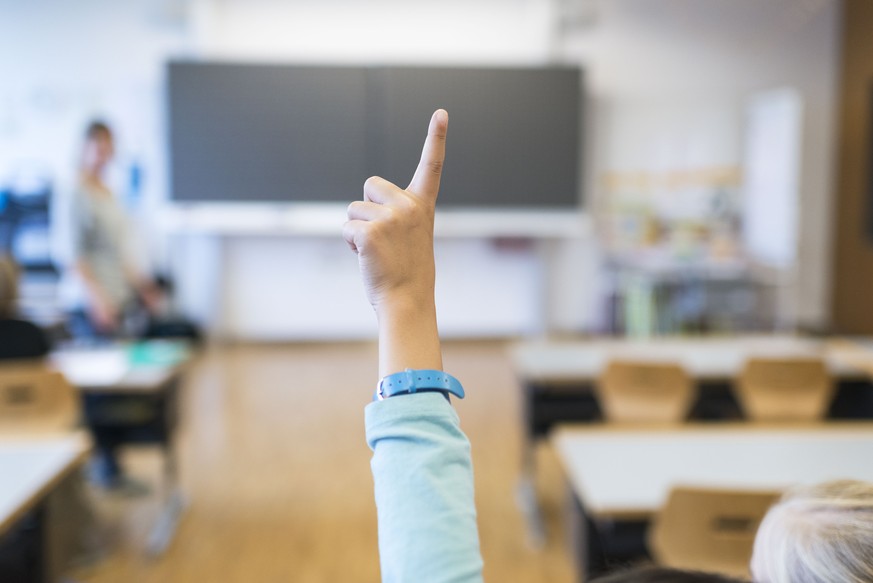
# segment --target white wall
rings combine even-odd
[[[551,5],[540,0],[482,1],[353,2],[345,0],[283,2],[230,0],[229,2],[199,2],[194,10],[199,50],[204,58],[273,60],[334,63],[532,64],[546,63],[550,57]],[[596,304],[590,282],[597,279],[598,257],[591,251],[592,239],[586,246],[588,253],[571,253],[572,244],[558,245],[558,251],[532,245],[516,249],[498,246],[487,240],[452,238],[435,242],[439,268],[437,295],[442,333],[446,336],[507,336],[536,333],[550,323],[553,328],[579,330],[594,325],[591,306]],[[239,236],[225,243],[224,293],[219,310],[223,334],[239,338],[371,337],[374,333],[372,312],[364,300],[353,255],[334,240]],[[544,273],[543,263],[553,263],[554,269]]]
[[[342,241],[326,238],[302,238],[249,236],[232,241],[225,250],[222,283],[222,335],[239,339],[279,340],[312,338],[329,339],[370,338],[374,333],[374,315],[365,298],[358,273],[356,258]],[[526,276],[536,270],[536,259],[531,253],[495,250],[488,240],[441,240],[436,247],[438,275],[436,295],[442,334],[449,336],[513,336],[535,332],[538,314],[530,309],[537,304],[537,286]]]
[[[744,107],[751,94],[776,88],[791,87],[801,94],[804,106],[800,222],[800,244],[795,299],[800,323],[814,327],[826,325],[828,318],[832,201],[841,3],[837,0],[675,0],[604,0],[588,3],[595,7],[597,26],[568,31],[560,50],[568,59],[582,61],[589,72],[590,118],[593,122],[589,164],[593,169],[589,186],[595,200],[603,196],[597,175],[608,170],[662,170],[696,164],[740,165],[742,157]]]
[[[119,176],[133,157],[141,158],[146,171],[144,212],[159,206],[166,194],[163,112],[163,62],[168,56],[191,55],[209,58],[377,63],[540,64],[555,58],[584,64],[589,85],[586,175],[591,201],[603,195],[597,178],[606,170],[633,168],[654,159],[664,166],[690,160],[740,163],[742,106],[749,93],[781,86],[796,86],[805,100],[799,301],[801,319],[815,326],[826,319],[830,205],[839,5],[835,0],[662,0],[586,0],[596,25],[556,33],[562,2],[547,0],[356,1],[352,0],[130,0],[32,1],[0,0],[0,179],[38,159],[56,175],[68,180],[80,129],[87,115],[106,114],[120,129]],[[323,297],[309,278],[340,291],[353,285],[352,258],[327,241],[250,238],[231,243],[201,236],[189,242],[185,270],[191,282],[185,295],[201,312],[218,318],[232,335],[249,338],[305,337],[318,328],[340,336],[344,328],[353,336],[371,332],[372,317],[359,295],[340,310],[323,310],[315,324],[287,310],[288,296],[298,305],[318,306]],[[566,247],[509,251],[481,241],[452,240],[441,254],[459,263],[445,264],[440,303],[446,328],[464,336],[525,332],[540,327],[543,316],[555,328],[573,330],[595,327],[600,319],[597,284],[598,255],[592,240],[580,240]],[[155,250],[163,261],[185,259],[179,238],[169,250],[158,237]],[[208,309],[210,285],[227,287],[220,304]],[[301,273],[309,256],[323,258],[323,262]],[[544,303],[539,293],[546,277],[551,294]],[[542,272],[542,258],[555,269]],[[348,289],[349,299],[361,289]]]
[[[111,180],[122,196],[128,189],[128,169],[135,159],[145,170],[141,202],[137,209],[142,229],[153,231],[157,208],[165,197],[166,169],[163,104],[163,63],[168,54],[185,54],[191,47],[189,30],[165,11],[167,3],[145,0],[65,2],[61,0],[38,0],[34,2],[0,0],[0,185],[21,175],[49,175],[59,196],[67,195],[74,181],[81,139],[86,123],[96,116],[107,120],[116,131],[117,158],[111,170]],[[151,239],[154,254],[162,254],[161,240]]]
[[[398,0],[359,2],[352,0],[299,0],[292,2],[272,0],[230,0],[215,3],[206,0],[197,3],[195,14],[197,20],[198,44],[205,55],[212,57],[275,59],[321,62],[396,63],[539,63],[548,57],[550,4],[541,0],[417,0],[413,2]]]

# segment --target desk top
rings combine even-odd
[[[650,514],[662,506],[671,488],[677,485],[760,490],[781,490],[795,484],[809,484],[845,478],[873,481],[873,422],[840,422],[807,424],[765,425],[745,423],[717,424],[686,424],[657,427],[623,426],[614,424],[559,427],[552,439],[567,477],[584,507],[595,516],[615,516],[631,514]]]
[[[826,343],[826,349],[832,360],[842,365],[864,371],[871,377],[873,377],[873,339],[866,337],[841,337],[829,339]]]
[[[729,337],[659,337],[645,340],[599,339],[572,341],[539,341],[519,343],[512,348],[511,355],[518,375],[527,381],[558,384],[596,381],[611,359],[631,359],[649,362],[675,362],[683,366],[692,377],[698,380],[731,380],[739,374],[749,357],[788,357],[821,356],[825,358],[832,375],[842,378],[868,378],[868,373],[852,361],[843,357],[847,346],[816,339],[783,335],[745,335]]]
[[[69,382],[75,387],[84,392],[101,392],[138,393],[159,391],[181,373],[189,358],[189,354],[183,343],[162,341],[155,341],[130,345],[117,345],[81,348],[66,348],[53,353],[50,358],[51,364],[63,373]]]
[[[32,435],[16,437],[0,436],[0,535],[2,535],[23,516],[32,509],[65,477],[76,467],[84,462],[90,449],[90,444],[86,436],[80,433],[58,435]]]

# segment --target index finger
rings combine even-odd
[[[435,200],[439,190],[440,180],[445,158],[445,147],[448,119],[447,111],[439,108],[433,115],[429,123],[428,132],[423,148],[421,158],[412,180],[407,189],[414,194],[431,198]]]

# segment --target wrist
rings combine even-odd
[[[405,289],[397,290],[385,295],[374,307],[380,331],[383,327],[401,324],[429,321],[435,319],[436,315],[433,287],[420,290]]]
[[[110,298],[109,295],[99,288],[94,290],[92,297],[92,304],[96,306],[99,309],[107,310],[107,311],[116,309],[114,303]]]
[[[379,326],[379,377],[410,369],[423,369],[442,370],[442,361],[435,306],[432,298],[428,301],[417,301],[413,298],[407,297],[400,301],[390,303],[383,309],[377,311]]]

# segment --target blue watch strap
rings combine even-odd
[[[421,370],[407,369],[405,371],[385,376],[379,382],[376,393],[378,397],[385,398],[405,394],[410,394],[422,391],[445,391],[463,399],[465,395],[464,390],[460,382],[454,377],[442,371],[425,369]]]

